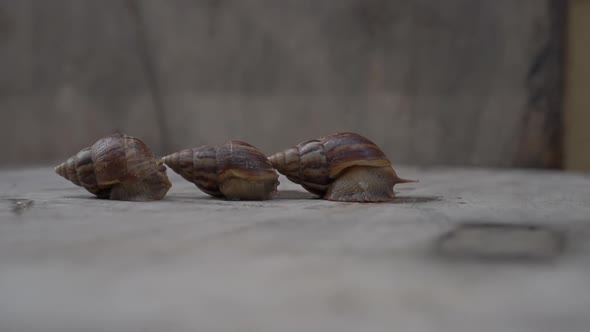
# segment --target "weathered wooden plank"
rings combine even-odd
[[[559,44],[559,13],[551,9],[556,0],[490,1],[453,0],[444,2],[428,0],[357,0],[207,1],[89,1],[0,1],[0,54],[4,70],[0,85],[0,131],[1,165],[59,159],[105,134],[118,129],[142,138],[159,153],[206,143],[216,143],[233,138],[246,140],[271,153],[295,143],[334,131],[348,130],[363,133],[379,143],[394,162],[421,164],[547,166],[559,159],[559,126],[548,126],[560,115],[559,96],[551,84],[560,78]],[[543,137],[547,127],[555,131]],[[11,144],[18,137],[19,144]]]
[[[32,5],[33,0],[25,0],[16,2],[8,0],[0,0],[0,63],[2,67],[2,76],[0,79],[0,97],[4,98],[8,95],[22,93],[29,90],[32,85],[33,77],[33,71],[31,66],[33,53],[31,39],[33,34],[34,20],[31,14]]]
[[[278,199],[264,202],[233,202],[209,198],[178,176],[172,174],[173,187],[164,201],[145,203],[100,201],[46,169],[0,171],[0,330],[5,331],[262,331],[440,331],[587,331],[590,300],[588,255],[590,251],[590,177],[554,172],[540,172],[398,168],[400,175],[421,179],[420,183],[396,187],[399,198],[391,204],[351,204],[315,200],[282,177]],[[561,249],[556,244],[560,238],[566,245]]]
[[[151,48],[164,96],[170,130],[178,134],[171,138],[171,146],[177,148],[235,138],[248,140],[270,153],[295,143],[337,130],[350,130],[364,133],[383,146],[394,161],[421,164],[456,164],[510,166],[516,163],[543,167],[546,142],[540,133],[545,127],[527,127],[531,100],[554,100],[555,93],[543,83],[560,77],[562,63],[558,61],[539,61],[551,42],[560,43],[555,38],[551,1],[478,1],[462,0],[444,1],[296,1],[171,1],[154,1],[141,2],[151,41]],[[541,147],[522,161],[517,154],[524,136],[535,138],[527,146],[538,143]],[[558,103],[551,102],[550,112],[559,112]],[[560,50],[549,49],[551,55]]]
[[[515,166],[526,167],[563,168],[563,161],[564,111],[566,48],[566,39],[568,2],[560,0],[550,0],[548,4],[548,19],[543,22],[539,22],[536,27],[538,37],[532,41],[538,45],[538,51],[532,60],[526,79],[526,85],[528,92],[526,110],[522,118],[520,138],[514,161]]]
[[[1,1],[0,6],[0,19],[3,23],[0,51],[5,57],[2,66],[7,69],[0,85],[0,135],[2,146],[1,164],[33,163],[64,158],[103,135],[118,130],[132,132],[146,140],[148,144],[161,151],[159,129],[151,93],[146,82],[146,77],[136,40],[136,28],[130,19],[127,7],[123,1],[108,1],[104,2],[88,1],[59,0],[50,2],[42,1]]]

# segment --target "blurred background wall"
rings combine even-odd
[[[64,159],[103,136],[119,130],[142,139],[159,155],[179,149],[233,139],[247,140],[269,154],[299,142],[336,131],[354,131],[366,135],[382,147],[394,163],[426,165],[522,166],[559,168],[563,166],[564,57],[567,2],[557,0],[221,0],[0,0],[0,166],[28,165]]]

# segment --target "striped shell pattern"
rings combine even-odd
[[[119,200],[141,201],[158,200],[163,198],[170,188],[171,184],[166,174],[166,167],[157,159],[143,142],[136,138],[122,134],[116,134],[102,138],[90,147],[85,148],[55,168],[55,172],[76,185],[80,186],[100,198]]]
[[[355,133],[335,133],[321,138],[304,142],[269,157],[270,161],[275,168],[293,182],[301,185],[310,192],[322,196],[328,191],[329,187],[341,173],[349,167],[356,166],[391,167],[391,163],[378,146],[368,139]]]
[[[250,144],[240,141],[233,140],[221,145],[213,146],[207,145],[195,148],[187,149],[177,152],[163,158],[164,163],[186,180],[194,184],[207,194],[217,197],[225,197],[231,199],[270,199],[275,192],[278,185],[278,175],[264,154]],[[239,183],[245,187],[239,193],[235,193],[233,186]]]

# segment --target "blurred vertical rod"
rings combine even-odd
[[[148,87],[155,109],[157,125],[160,133],[160,154],[168,153],[170,148],[168,129],[165,116],[165,109],[161,94],[161,90],[154,67],[154,63],[149,51],[144,20],[139,7],[137,0],[127,0],[127,8],[135,29],[135,40],[137,49]]]

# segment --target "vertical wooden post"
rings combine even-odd
[[[569,0],[568,42],[567,83],[565,129],[565,167],[570,170],[581,170],[590,171],[590,18],[590,0]]]
[[[514,166],[523,167],[548,168],[563,168],[563,132],[565,59],[567,31],[567,2],[562,0],[550,0],[545,3],[548,8],[549,16],[545,24],[538,27],[542,32],[538,42],[537,49],[531,62],[525,81],[528,92],[526,108],[522,124],[519,144],[514,161]]]

